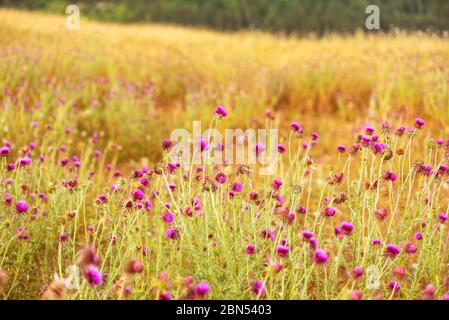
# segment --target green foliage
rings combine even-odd
[[[379,6],[381,14],[381,25],[383,30],[387,31],[394,27],[414,30],[418,29],[423,30],[430,28],[434,30],[449,30],[449,2],[445,0],[398,0],[394,1],[384,0],[255,0],[248,1],[242,0],[118,0],[108,1],[82,0],[77,2],[80,6],[83,14],[96,19],[118,22],[158,22],[205,27],[209,27],[221,30],[236,30],[254,28],[276,32],[280,31],[289,33],[293,32],[304,33],[314,32],[320,34],[331,32],[339,32],[350,33],[364,28],[364,22],[366,18],[365,9],[369,4],[375,4]],[[0,5],[29,9],[41,9],[59,13],[72,1],[62,0],[0,0]]]

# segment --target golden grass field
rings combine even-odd
[[[110,299],[203,298],[337,299],[362,297],[368,299],[420,299],[431,284],[434,288],[433,298],[440,298],[449,291],[447,223],[438,223],[437,213],[448,214],[448,175],[437,168],[448,163],[449,135],[449,40],[429,34],[357,34],[353,36],[330,35],[322,38],[271,35],[254,31],[228,33],[161,25],[122,25],[93,22],[81,17],[81,30],[66,30],[64,16],[0,9],[0,139],[8,150],[0,165],[0,193],[6,203],[0,207],[0,295],[7,299],[54,298]],[[160,144],[176,128],[191,128],[193,120],[200,120],[207,129],[217,105],[224,105],[230,115],[215,124],[221,128],[281,128],[281,142],[294,152],[285,156],[275,177],[239,177],[228,167],[223,169],[229,180],[213,192],[204,189],[205,175],[196,176],[193,183],[180,172],[159,175],[142,170],[151,182],[144,188],[133,173],[138,168],[168,162]],[[367,125],[373,125],[394,156],[386,160],[371,152],[372,143],[357,156],[336,153],[337,144],[350,146]],[[405,248],[419,231],[425,235],[414,256],[403,249],[397,258],[382,255],[383,249],[370,249],[373,238]],[[328,265],[315,266],[301,232],[309,228],[330,257]],[[382,288],[369,291],[364,286],[365,280],[352,276],[351,269],[379,265],[382,275]],[[123,204],[140,187],[152,203],[152,210],[124,211]],[[264,198],[274,178],[284,181],[285,201],[276,200],[277,192],[256,203],[247,200],[250,191],[258,190]],[[66,277],[66,268],[76,263],[84,276],[79,290],[72,290],[52,276]],[[320,214],[328,206],[335,206],[335,195],[344,192],[350,202],[337,205],[337,218],[330,223]],[[86,244],[93,245],[102,262],[86,264],[79,262]],[[353,235],[334,236],[334,227],[343,221],[354,223]],[[417,116],[427,122],[422,130],[408,129],[404,137],[393,134],[401,124],[412,129]],[[294,224],[284,222],[282,213],[295,212],[300,204],[308,208],[306,217],[298,213]],[[181,213],[200,197],[203,213],[190,218]],[[305,135],[291,141],[289,124],[295,120],[303,126]],[[309,153],[300,147],[315,130],[321,137]],[[31,166],[9,170],[7,166],[22,157],[32,158]],[[94,267],[104,273],[102,286],[97,286],[86,268]],[[229,198],[228,189],[240,179],[245,188],[241,195]],[[386,169],[398,173],[396,184],[380,183]],[[346,180],[339,186],[328,184],[327,178],[341,171]],[[435,171],[427,175],[416,169],[415,161],[431,164]],[[387,221],[377,221],[372,212],[388,207]],[[280,242],[289,244],[289,256],[275,256]],[[276,235],[272,242],[259,236],[262,229],[272,229]],[[62,160],[77,156],[82,165],[60,166]],[[159,219],[166,210],[177,216],[174,223]],[[128,261],[142,263],[144,271],[129,271]],[[26,201],[30,208],[22,215],[15,205],[20,200]],[[166,240],[168,227],[179,231],[180,238]],[[256,244],[255,256],[244,253],[247,243]],[[400,294],[391,289],[391,281],[402,283]],[[122,186],[120,196],[110,191],[111,184]],[[204,171],[213,179],[219,169],[211,167]],[[389,131],[380,129],[382,120],[390,122]],[[107,196],[108,203],[98,204],[101,193]],[[176,194],[166,186],[169,182],[176,183]],[[286,188],[301,186],[299,195]],[[77,181],[76,186],[66,186],[71,179]],[[401,276],[399,268],[405,268],[407,276]],[[188,275],[201,285],[191,284]],[[29,238],[23,240],[24,228]],[[112,173],[119,169],[121,177]]]

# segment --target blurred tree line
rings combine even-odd
[[[366,16],[365,10],[368,5],[374,4],[380,7],[381,29],[387,31],[394,27],[411,30],[426,30],[430,28],[435,31],[449,30],[449,0],[120,0],[103,1],[87,0],[0,0],[0,5],[25,9],[36,9],[64,13],[67,4],[76,4],[80,6],[81,13],[95,19],[119,22],[161,22],[214,28],[222,30],[236,30],[253,28],[275,32],[280,31],[289,33],[293,32],[304,33],[314,32],[320,34],[331,32],[339,32],[350,33],[360,29],[364,29]]]

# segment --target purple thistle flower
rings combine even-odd
[[[166,238],[173,239],[177,239],[179,236],[179,231],[175,228],[170,228],[166,230],[165,234]]]
[[[260,297],[264,297],[266,295],[266,291],[265,284],[262,280],[258,280],[254,282],[253,282],[251,286],[251,291],[255,294]]]
[[[331,207],[329,207],[325,208],[325,212],[324,210],[326,216],[328,217],[332,217],[335,216],[336,212],[336,210],[335,209]]]
[[[204,139],[200,139],[198,143],[201,152],[206,151],[209,149],[209,143]]]
[[[385,252],[387,256],[393,258],[397,256],[401,251],[399,247],[396,245],[389,243],[386,246],[386,250]]]
[[[272,186],[274,190],[278,190],[282,187],[283,183],[280,179],[276,178],[275,178],[273,182]]]
[[[391,181],[392,182],[396,181],[397,177],[396,173],[390,171],[386,171],[384,175],[384,179],[387,180]]]
[[[366,126],[365,129],[365,133],[369,135],[371,135],[375,132],[375,128],[371,126]]]
[[[232,187],[232,189],[234,192],[238,192],[237,193],[242,191],[243,187],[242,183],[238,182],[235,182]]]
[[[318,248],[318,242],[316,238],[315,237],[311,237],[313,238],[310,238],[309,243],[311,248],[314,250]]]
[[[208,283],[204,282],[201,282],[197,284],[195,290],[197,295],[203,297],[205,297],[210,291],[210,287]]]
[[[16,204],[15,208],[17,213],[24,213],[28,212],[29,207],[27,203],[28,202],[22,201],[24,200],[19,200]]]
[[[278,245],[276,250],[278,255],[281,257],[286,257],[288,254],[290,249],[288,248],[290,247],[280,244],[282,245]]]
[[[96,266],[92,265],[88,266],[84,273],[84,275],[89,285],[93,286],[97,286],[101,285],[102,281],[103,281],[101,272],[99,270]]]
[[[338,145],[340,146],[337,146],[337,150],[341,153],[344,153],[346,150],[346,146],[342,145]]]
[[[216,107],[215,114],[217,115],[221,118],[223,118],[227,116],[228,114],[226,110],[223,105],[219,105]]]
[[[374,153],[379,154],[383,153],[387,148],[387,145],[383,143],[379,142],[375,142],[373,146]]]
[[[398,282],[394,281],[391,281],[389,284],[390,291],[391,290],[395,292],[397,292],[401,289],[401,285]]]
[[[9,147],[4,146],[0,148],[0,154],[1,156],[5,156],[9,154],[10,152],[10,151]]]
[[[424,126],[425,122],[424,120],[420,118],[416,118],[415,120],[415,124],[416,128],[420,129],[420,128]]]
[[[344,234],[349,235],[352,233],[354,226],[352,223],[344,221],[343,223],[342,221],[341,227]]]
[[[315,263],[319,264],[323,264],[327,262],[329,257],[328,253],[321,249],[317,249],[314,255],[314,259]]]
[[[408,243],[405,247],[405,251],[410,254],[412,254],[416,253],[418,249],[417,249],[416,245],[415,245],[412,243]]]
[[[364,268],[362,267],[357,267],[355,268],[354,268],[351,272],[353,276],[357,278],[361,277],[364,273]]]
[[[18,161],[18,166],[21,167],[26,166],[30,164],[31,164],[32,160],[27,156],[25,156],[21,158]]]
[[[282,154],[283,153],[287,150],[286,149],[284,145],[282,144],[278,144],[278,152]]]
[[[218,183],[223,184],[226,182],[226,177],[224,173],[223,173],[220,172],[215,175],[215,179]]]
[[[138,188],[134,190],[132,194],[134,199],[134,200],[138,201],[143,200],[143,199],[145,195],[143,191],[139,188]]]
[[[292,122],[290,125],[290,126],[292,129],[294,131],[298,133],[302,133],[303,131],[303,130],[299,123],[295,122]]]
[[[168,139],[164,139],[161,144],[163,150],[169,150],[174,144],[174,142]]]
[[[307,240],[306,241],[311,239],[313,236],[313,232],[307,230],[303,230],[302,233],[303,240]]]
[[[441,223],[443,224],[444,223],[448,220],[448,216],[441,212],[442,213],[438,213],[438,218],[440,222]]]
[[[246,247],[246,254],[252,255],[256,252],[255,251],[256,246],[253,244],[248,244]]]
[[[168,212],[162,216],[164,217],[162,218],[164,222],[168,224],[172,223],[175,219],[175,217],[173,213],[172,212]]]
[[[257,156],[258,156],[262,153],[266,151],[266,146],[262,144],[258,143],[255,146],[256,157]]]

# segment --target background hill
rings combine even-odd
[[[410,30],[425,30],[430,29],[438,31],[449,29],[449,1],[443,0],[327,0],[253,0],[249,1],[239,0],[138,0],[104,1],[81,0],[74,2],[80,5],[82,13],[96,19],[118,22],[159,22],[195,26],[208,27],[221,30],[235,30],[255,28],[267,31],[305,33],[314,32],[320,34],[331,32],[338,32],[351,33],[359,29],[363,29],[366,17],[365,8],[370,4],[375,4],[379,6],[381,13],[381,28],[386,31],[390,30],[394,27]],[[0,0],[0,5],[26,9],[34,9],[47,10],[53,12],[64,12],[64,8],[74,1],[58,0]]]

